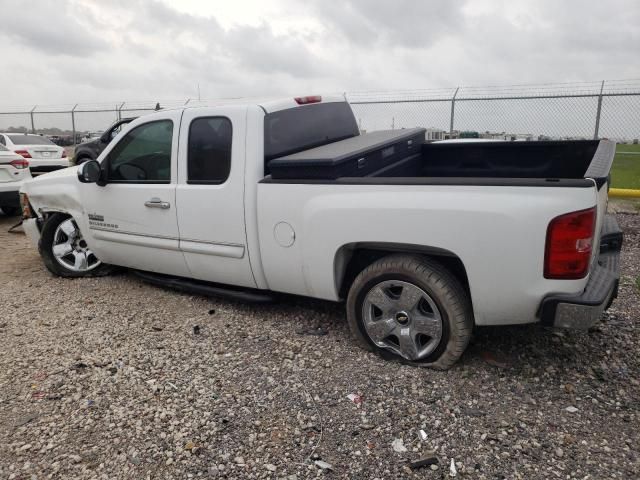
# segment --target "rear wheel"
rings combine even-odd
[[[18,216],[20,212],[20,208],[19,207],[11,206],[0,206],[0,208],[4,214],[10,217]]]
[[[469,342],[473,326],[473,315],[468,294],[455,276],[438,262],[424,257],[408,255],[391,255],[375,262],[358,275],[350,290],[347,303],[347,315],[351,331],[363,348],[375,351],[386,358],[394,358],[410,364],[440,369],[448,369],[459,359]]]
[[[102,263],[89,247],[84,239],[76,222],[72,217],[61,214],[55,214],[48,218],[43,227],[39,247],[40,253],[47,268],[54,274],[65,277],[101,276],[113,272],[113,267]]]

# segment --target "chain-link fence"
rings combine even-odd
[[[427,138],[436,140],[450,138],[490,138],[512,140],[518,139],[609,138],[622,142],[632,142],[640,137],[640,80],[618,80],[580,83],[486,87],[462,87],[445,89],[362,92],[347,92],[343,95],[350,101],[361,129],[367,131],[421,126],[428,129]],[[117,119],[143,115],[158,109],[205,102],[193,99],[101,104],[54,105],[23,107],[0,107],[0,130],[4,131],[10,128],[57,136],[63,141],[76,143],[100,132]]]
[[[435,139],[470,137],[510,139],[577,138],[610,138],[622,142],[637,140],[640,136],[640,80],[625,80],[562,84],[505,86],[499,87],[463,87],[447,89],[387,92],[347,93],[347,97],[351,103],[362,130],[372,130],[420,126],[429,128],[428,136]]]

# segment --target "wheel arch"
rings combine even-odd
[[[357,275],[367,267],[379,259],[392,254],[411,254],[423,256],[435,259],[445,266],[460,282],[466,291],[472,303],[471,291],[466,268],[461,258],[453,252],[442,248],[420,245],[400,243],[376,242],[357,242],[343,245],[337,251],[334,258],[334,275],[336,292],[341,299],[346,298],[350,288]]]
[[[44,209],[44,208],[39,211],[39,212],[44,223],[47,219],[53,215],[58,214],[65,215],[69,217],[73,217],[75,218],[73,214],[71,212],[61,209],[50,208]]]
[[[73,156],[75,157],[74,158],[74,163],[75,165],[79,165],[87,161],[94,159],[94,157],[89,154],[85,152]]]

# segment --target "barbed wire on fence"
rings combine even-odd
[[[403,90],[346,92],[341,94],[350,102],[362,130],[394,129],[420,126],[428,128],[428,136],[433,139],[452,138],[460,136],[479,136],[510,139],[575,138],[610,138],[620,141],[636,141],[640,136],[640,79],[586,82],[481,86]],[[56,129],[71,134],[74,142],[78,140],[79,133],[101,130],[118,119],[143,115],[158,109],[213,103],[238,102],[239,98],[204,101],[191,98],[136,101],[0,107],[0,130],[13,127],[37,133],[47,132]],[[257,99],[245,98],[249,102]]]

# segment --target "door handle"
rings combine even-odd
[[[154,197],[147,201],[143,204],[147,207],[152,208],[168,209],[170,208],[170,204],[171,203],[162,201],[160,198]]]

